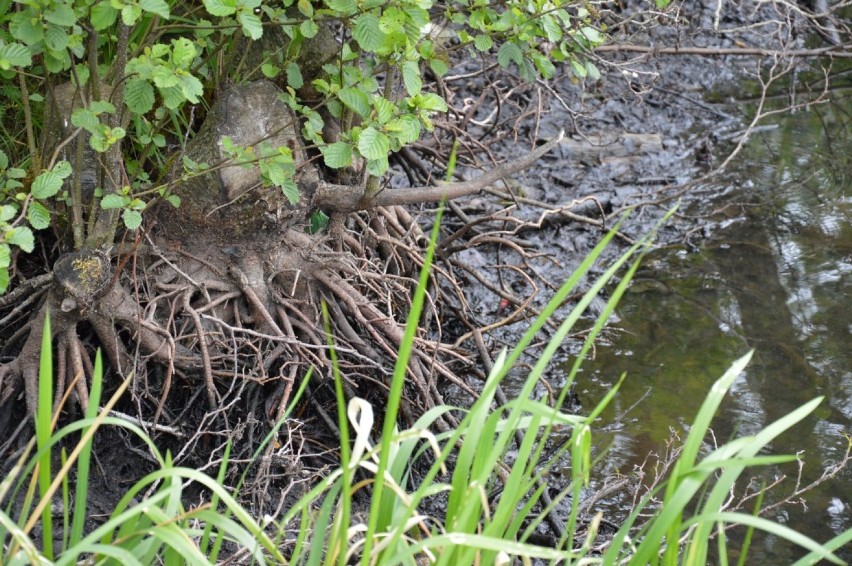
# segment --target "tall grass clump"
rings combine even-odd
[[[339,468],[323,479],[280,517],[259,521],[236,502],[240,485],[230,492],[221,484],[227,464],[227,453],[216,479],[173,464],[136,425],[108,416],[130,378],[99,408],[102,386],[99,362],[85,419],[56,430],[56,407],[63,405],[51,398],[50,343],[44,342],[36,436],[1,485],[0,564],[73,564],[84,558],[95,564],[210,564],[219,561],[225,550],[242,563],[277,564],[447,565],[532,563],[575,564],[706,564],[712,543],[721,563],[728,564],[727,528],[738,524],[747,530],[739,564],[745,564],[748,543],[755,528],[789,540],[809,551],[797,565],[824,560],[843,563],[831,552],[852,540],[852,529],[822,545],[786,527],[758,516],[725,511],[726,498],[745,469],[788,462],[794,457],[764,454],[767,445],[814,410],[821,399],[811,401],[752,436],[738,438],[709,451],[703,443],[714,415],[730,386],[749,361],[751,353],[736,361],[711,389],[690,428],[684,447],[667,480],[641,500],[602,553],[592,553],[598,541],[596,517],[581,540],[575,540],[581,491],[589,485],[595,420],[617,392],[618,385],[587,415],[572,415],[561,408],[582,362],[621,297],[651,240],[643,237],[596,279],[549,339],[515,398],[498,404],[500,385],[560,305],[573,293],[615,234],[607,235],[563,285],[513,349],[500,352],[479,395],[470,407],[435,406],[406,431],[396,427],[406,372],[423,306],[437,234],[436,223],[405,331],[379,433],[374,408],[361,398],[344,399],[343,378],[333,363],[341,435]],[[104,425],[123,427],[144,441],[161,466],[129,489],[107,521],[85,534],[87,486],[93,434]],[[533,399],[533,390],[593,299],[620,274],[605,307],[591,326],[554,406]],[[558,506],[569,509],[558,544],[547,547],[530,542],[531,536]],[[570,462],[571,484],[553,498],[547,492],[547,474],[556,462]],[[191,509],[184,506],[183,490],[193,481],[209,490],[211,502]],[[461,418],[458,429],[435,434],[432,424],[449,411]],[[56,446],[73,433],[79,440],[55,467]],[[54,525],[50,502],[74,511]],[[367,515],[354,510],[354,499],[370,500]],[[565,442],[552,434],[555,429],[572,431]],[[32,537],[36,525],[41,529],[40,542]]]

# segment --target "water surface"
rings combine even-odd
[[[651,452],[661,451],[673,431],[683,435],[710,387],[734,359],[754,348],[753,362],[735,383],[712,427],[719,441],[753,433],[814,397],[826,396],[814,414],[771,446],[774,453],[800,453],[805,464],[802,482],[818,479],[823,469],[843,456],[852,426],[852,127],[852,92],[833,92],[833,103],[778,119],[777,128],[757,134],[732,166],[724,186],[716,188],[726,196],[710,200],[689,213],[709,214],[718,226],[709,240],[699,242],[699,249],[675,248],[651,253],[618,310],[620,332],[611,347],[600,348],[577,382],[583,404],[593,406],[624,371],[629,375],[605,420],[611,450],[604,464],[607,472],[629,472]],[[822,542],[852,526],[852,470],[848,469],[805,495],[806,503],[786,508],[769,516]],[[771,537],[761,537],[750,555],[751,564],[785,564],[803,553]],[[795,490],[795,464],[765,471],[770,481],[785,473],[790,479],[774,490],[776,497]],[[852,561],[852,549],[839,554]]]

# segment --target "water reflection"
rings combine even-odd
[[[578,386],[583,400],[591,407],[623,371],[629,376],[607,418],[614,446],[606,465],[609,472],[630,470],[651,451],[660,450],[672,427],[684,431],[712,383],[731,361],[752,347],[757,351],[746,373],[736,381],[714,427],[719,441],[754,432],[818,395],[827,399],[801,427],[781,437],[771,448],[780,454],[804,450],[805,482],[818,478],[823,467],[842,457],[852,425],[852,198],[849,176],[852,171],[852,98],[836,97],[834,104],[784,118],[779,127],[752,141],[730,178],[751,181],[754,187],[725,196],[727,218],[719,218],[717,235],[697,254],[671,249],[651,256],[618,310],[624,332],[612,348],[599,350],[598,359],[587,366]],[[809,495],[807,508],[789,507],[779,519],[820,541],[852,526],[852,472],[847,470]],[[785,562],[801,553],[771,538],[760,543],[764,556],[754,556],[755,564],[778,558]],[[795,466],[768,472],[795,474]]]

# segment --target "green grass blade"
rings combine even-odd
[[[37,442],[39,450],[49,445],[51,433],[51,420],[53,408],[53,372],[50,317],[48,313],[45,317],[43,326],[39,370],[38,394],[35,425]],[[38,470],[38,480],[40,497],[49,501],[52,495],[50,488],[52,480],[51,467],[51,451],[45,450],[39,459]],[[40,505],[43,550],[45,557],[50,561],[53,557],[53,534],[51,509],[49,504]]]
[[[90,439],[83,447],[80,453],[77,466],[77,477],[75,491],[74,514],[72,520],[70,539],[70,546],[74,545],[81,539],[87,514],[88,490],[92,443]],[[102,356],[99,349],[96,353],[88,404],[85,414],[86,418],[93,419],[97,416],[98,409],[100,404],[103,387],[103,377]],[[86,434],[88,427],[81,430],[82,435]]]

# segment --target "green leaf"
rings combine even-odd
[[[330,9],[340,13],[345,16],[353,15],[358,10],[358,5],[356,0],[326,0],[326,5]]]
[[[298,89],[302,87],[304,83],[302,74],[300,69],[297,63],[292,62],[287,65],[286,71],[287,81],[288,85],[295,89]]]
[[[179,208],[181,204],[181,200],[179,196],[177,195],[171,194],[165,197],[166,202],[167,201],[175,208]]]
[[[204,5],[206,9],[211,15],[220,17],[233,15],[236,11],[236,0],[204,0]]]
[[[126,227],[130,230],[135,230],[139,228],[141,224],[142,220],[142,216],[140,212],[133,210],[128,209],[123,212],[122,217],[124,223]]]
[[[381,96],[375,96],[372,101],[377,117],[377,121],[381,124],[385,124],[393,117],[396,107],[392,102]]]
[[[152,13],[164,19],[170,19],[169,5],[163,0],[139,0],[138,4],[144,11]]]
[[[7,268],[0,268],[0,294],[3,294],[7,290],[9,281],[9,274]]]
[[[63,182],[62,177],[51,171],[44,171],[34,180],[31,191],[34,198],[41,199],[49,198],[55,195],[61,189]]]
[[[51,170],[62,179],[64,179],[71,175],[73,171],[71,164],[67,161],[63,160],[57,162]]]
[[[404,84],[409,96],[413,96],[419,94],[422,88],[422,80],[420,74],[420,69],[418,63],[414,61],[406,61],[402,67],[402,75]]]
[[[108,210],[113,209],[123,208],[125,204],[125,199],[123,196],[116,194],[112,193],[107,195],[102,199],[100,204],[102,209]]]
[[[130,111],[137,114],[144,114],[150,111],[153,107],[155,101],[155,97],[153,87],[147,80],[136,78],[132,78],[127,81],[124,92],[125,103]]]
[[[507,42],[500,46],[498,53],[498,62],[501,67],[506,68],[510,62],[515,62],[520,68],[523,59],[522,52],[517,44],[511,42]]]
[[[306,20],[302,22],[299,29],[301,33],[304,37],[309,39],[314,37],[318,32],[319,28],[317,24],[312,20]]]
[[[27,253],[31,253],[34,248],[34,237],[32,232],[28,226],[20,226],[6,231],[5,238],[7,243],[18,246],[22,250]]]
[[[284,195],[288,200],[291,205],[296,205],[299,201],[301,196],[297,185],[292,178],[289,178],[283,183],[280,186]]]
[[[433,71],[439,76],[444,76],[450,70],[447,64],[444,60],[435,58],[430,61],[430,66]]]
[[[0,268],[7,268],[11,263],[11,251],[9,245],[5,243],[0,243]]]
[[[338,93],[339,99],[348,107],[362,117],[365,118],[369,115],[371,108],[368,95],[361,89],[350,87],[342,88]]]
[[[27,218],[30,224],[34,229],[39,230],[47,228],[50,224],[51,215],[49,210],[39,202],[33,200],[30,204],[27,210]]]
[[[242,26],[242,30],[245,36],[249,37],[253,40],[258,40],[263,34],[263,27],[260,18],[254,12],[247,10],[241,10],[239,14],[238,18]]]
[[[76,23],[76,17],[71,7],[65,4],[57,4],[53,9],[49,10],[44,13],[44,19],[50,23],[61,26],[70,27]]]
[[[391,120],[386,126],[386,131],[396,133],[396,138],[403,144],[407,144],[412,143],[420,137],[421,129],[420,121],[415,116],[407,115],[395,120]]]
[[[186,99],[181,88],[177,86],[173,86],[166,88],[161,88],[160,93],[163,99],[164,106],[170,110],[176,110]]]
[[[264,76],[271,79],[276,77],[280,74],[281,70],[279,67],[269,62],[267,62],[261,65],[261,70]]]
[[[593,44],[598,44],[603,43],[604,39],[603,35],[596,29],[591,27],[586,26],[580,29],[580,33]]]
[[[382,176],[386,172],[389,167],[388,159],[386,155],[380,158],[373,160],[368,160],[366,166],[367,172],[371,175],[377,176]]]
[[[96,100],[92,101],[89,107],[92,112],[96,114],[106,113],[113,114],[116,110],[115,106],[111,103],[105,100]]]
[[[488,35],[477,35],[474,39],[474,45],[477,50],[483,52],[490,50],[493,46],[493,42],[492,38]]]
[[[9,30],[15,38],[20,40],[29,45],[35,45],[43,40],[44,30],[41,20],[38,18],[32,18],[30,11],[18,11],[11,19],[9,25]]]
[[[426,94],[415,96],[412,99],[416,107],[428,111],[446,112],[448,109],[447,105],[443,98],[436,94],[432,93],[426,93]]]
[[[111,27],[116,21],[118,14],[118,10],[112,7],[108,0],[105,0],[92,7],[90,19],[93,27],[95,30],[100,31]]]
[[[381,30],[379,18],[374,15],[368,13],[360,16],[357,20],[353,29],[353,37],[355,38],[362,50],[369,52],[374,52],[380,49],[384,43],[385,35]]]
[[[14,218],[17,213],[17,209],[11,205],[2,205],[0,208],[0,222],[7,222],[13,218]]]
[[[0,45],[0,69],[4,70],[8,70],[12,67],[25,67],[32,65],[32,59],[30,51],[27,47],[18,43]]]
[[[172,41],[172,63],[177,67],[183,69],[189,69],[197,54],[197,51],[194,43],[190,40],[186,38],[180,38]]]
[[[121,10],[122,21],[125,25],[130,26],[134,25],[141,16],[143,10],[137,5],[125,5]]]
[[[360,134],[358,141],[358,149],[361,154],[369,160],[387,159],[388,151],[389,153],[390,143],[388,137],[371,126],[363,130]]]
[[[349,166],[352,162],[352,149],[350,145],[344,142],[337,142],[326,146],[322,149],[325,165],[333,169],[337,169]]]
[[[585,66],[587,71],[588,77],[594,80],[600,80],[601,76],[599,69],[590,61],[586,61]]]
[[[311,215],[310,219],[310,223],[309,234],[315,234],[324,229],[328,226],[329,218],[324,212],[320,210]]]
[[[153,82],[159,89],[163,89],[177,86],[180,81],[174,70],[168,67],[161,65],[159,65],[153,68],[152,74]]]
[[[180,81],[181,91],[184,97],[193,104],[197,104],[199,101],[199,97],[203,96],[203,85],[198,78],[192,75],[186,75],[181,77]]]
[[[580,78],[585,78],[587,75],[587,71],[586,67],[575,58],[572,58],[570,61],[572,70],[575,75]]]
[[[9,162],[7,154],[4,151],[0,150],[0,171],[4,170],[8,168]]]
[[[60,52],[66,49],[69,43],[69,38],[67,33],[63,28],[53,25],[49,25],[46,29],[44,35],[44,42],[46,47],[51,51]]]

